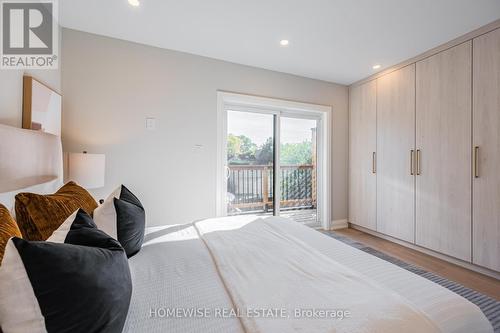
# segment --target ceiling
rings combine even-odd
[[[349,84],[374,73],[372,65],[381,64],[380,70],[412,57],[490,22],[500,18],[500,0],[256,0],[140,0],[140,7],[133,7],[125,0],[60,0],[61,26],[145,44],[287,73],[344,84]],[[279,43],[283,38],[290,41],[289,47],[281,47]]]

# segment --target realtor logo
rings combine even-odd
[[[0,68],[5,69],[56,69],[58,66],[58,43],[57,0],[34,0],[30,1],[10,0],[1,0],[1,12],[0,16],[2,20],[1,29],[1,59]]]

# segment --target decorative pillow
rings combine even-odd
[[[7,243],[10,238],[15,237],[22,237],[19,229],[16,222],[12,217],[8,209],[4,206],[0,204],[0,264],[1,264],[5,249]]]
[[[43,182],[33,185],[29,185],[25,188],[19,189],[19,186],[23,186],[23,181],[16,185],[17,189],[9,192],[0,193],[0,204],[2,204],[10,211],[12,216],[15,217],[15,197],[18,193],[22,192],[26,192],[42,194],[49,194],[53,193],[63,185],[58,177],[41,177],[41,181],[39,177],[34,180],[39,181]],[[51,180],[44,181],[48,179]]]
[[[82,209],[90,215],[98,205],[93,197],[83,188],[73,182],[68,182],[54,194],[42,195],[31,193],[19,193],[16,197],[15,207],[17,222],[23,236],[26,240],[35,241],[39,241],[46,240],[75,210]]]
[[[54,238],[64,239],[64,243],[26,241],[19,238],[13,238],[8,242],[3,264],[0,269],[0,325],[5,333],[18,332],[96,333],[100,332],[121,333],[125,322],[130,303],[132,288],[131,277],[127,258],[123,249],[118,242],[96,228],[90,216],[80,209],[71,215],[56,233]]]
[[[102,230],[119,241],[124,248],[129,258],[136,254],[141,248],[143,242],[145,229],[145,211],[139,199],[123,185],[122,185],[112,193],[94,212],[94,220],[98,228]]]

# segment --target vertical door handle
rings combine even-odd
[[[416,174],[414,172],[414,155],[415,151],[413,149],[411,150],[410,151],[410,175],[414,176],[412,175]]]
[[[375,174],[376,172],[376,152],[373,152],[372,155],[372,173]]]
[[[473,166],[474,172],[473,170],[474,176],[475,178],[479,178],[479,167],[478,163],[479,155],[479,146],[476,146],[474,147],[473,156],[474,154],[473,159],[474,161]]]
[[[417,175],[421,175],[421,151],[418,149],[417,148],[416,155],[416,173]]]

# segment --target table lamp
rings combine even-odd
[[[105,154],[89,154],[85,151],[82,153],[69,153],[68,167],[69,175],[68,179],[74,181],[86,189],[92,189],[104,187],[105,183]]]

